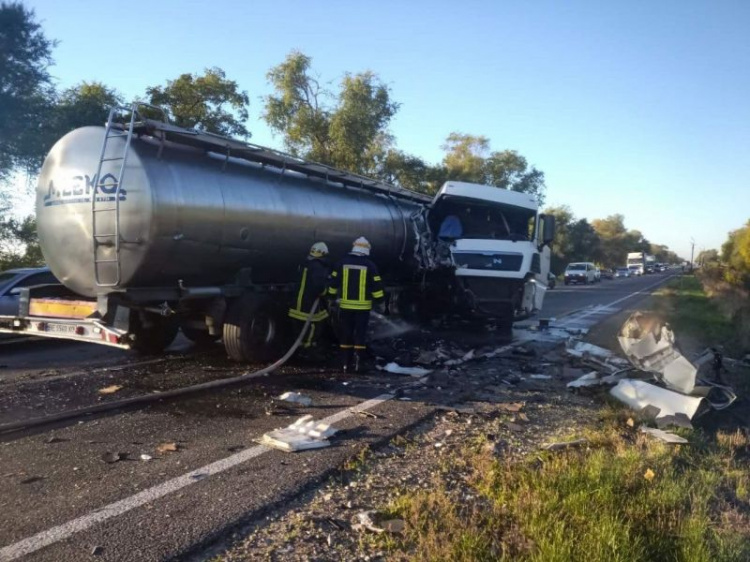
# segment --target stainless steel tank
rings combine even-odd
[[[102,288],[95,285],[91,198],[105,130],[101,127],[86,127],[72,131],[56,143],[45,160],[37,189],[37,219],[41,249],[51,270],[68,288],[87,297],[123,288],[172,286],[181,279],[187,286],[227,283],[240,268],[251,267],[254,282],[291,282],[298,264],[304,259],[313,241],[324,241],[329,245],[332,260],[346,253],[357,236],[366,236],[373,245],[372,258],[390,276],[408,275],[414,244],[409,216],[419,203],[401,200],[397,202],[384,195],[344,187],[291,172],[282,172],[245,162],[224,161],[197,149],[167,144],[159,156],[159,144],[151,138],[132,139],[120,194],[121,280],[117,288]],[[98,232],[114,228],[115,212],[98,213]],[[107,157],[121,156],[125,140],[118,138],[109,141]],[[121,163],[115,160],[104,164],[101,176],[116,176]],[[99,259],[115,257],[113,246],[99,250]],[[113,200],[115,196],[102,193],[103,197]],[[115,203],[97,203],[98,208]]]

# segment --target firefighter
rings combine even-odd
[[[328,294],[339,301],[340,347],[342,351],[344,371],[359,371],[363,353],[366,349],[366,338],[370,312],[374,302],[384,298],[382,281],[376,266],[369,258],[371,246],[367,238],[361,237],[354,241],[351,252],[338,263],[332,272]]]
[[[328,247],[324,242],[318,242],[312,245],[306,261],[300,267],[300,273],[294,305],[289,309],[288,316],[294,320],[301,330],[306,322],[314,302],[318,298],[325,296],[327,283],[330,271],[330,267],[327,261]],[[302,344],[304,349],[310,349],[314,344],[320,328],[320,323],[328,318],[328,312],[325,308],[323,299],[321,298],[317,310],[313,316],[309,330]]]

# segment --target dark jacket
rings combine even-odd
[[[330,296],[340,299],[340,308],[344,310],[372,310],[372,301],[384,298],[384,292],[382,282],[377,267],[368,257],[350,253],[339,262],[332,272],[328,292]]]
[[[296,286],[295,299],[289,310],[288,316],[299,320],[306,321],[315,300],[325,295],[330,268],[326,260],[319,259],[308,259],[300,268],[300,275]],[[328,313],[323,307],[321,302],[312,320],[317,322],[328,317]]]

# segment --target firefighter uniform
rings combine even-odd
[[[370,244],[365,238],[360,238],[355,241],[351,252],[341,260],[333,270],[328,291],[329,296],[339,300],[340,344],[344,357],[343,362],[345,371],[353,367],[355,371],[359,371],[360,355],[366,348],[366,338],[370,312],[374,301],[384,299],[384,292],[380,275],[376,266],[369,258]]]
[[[300,268],[300,274],[295,293],[295,300],[287,315],[295,320],[301,330],[306,322],[315,300],[325,295],[330,269],[324,258],[328,255],[328,249],[325,243],[320,242],[313,245],[307,260]],[[314,343],[321,322],[328,318],[328,312],[324,307],[322,299],[316,312],[312,317],[309,331],[303,342],[303,348],[310,348]]]

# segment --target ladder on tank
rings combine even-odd
[[[120,257],[122,241],[120,229],[120,204],[122,192],[122,184],[127,162],[128,153],[137,121],[139,107],[147,107],[162,114],[164,123],[168,122],[165,111],[160,108],[143,103],[137,102],[129,106],[116,106],[111,108],[109,113],[99,160],[95,176],[91,201],[93,254],[95,283],[97,287],[117,287],[121,280],[121,262]],[[117,155],[109,156],[107,152],[110,139],[126,138]],[[112,180],[105,182],[101,175],[106,162],[120,163],[116,174],[108,173],[106,177]],[[108,280],[103,273],[108,268],[111,272]],[[123,124],[117,121],[118,115],[124,115]],[[112,252],[106,253],[104,248],[113,248]],[[112,220],[108,221],[103,218],[111,215]]]

